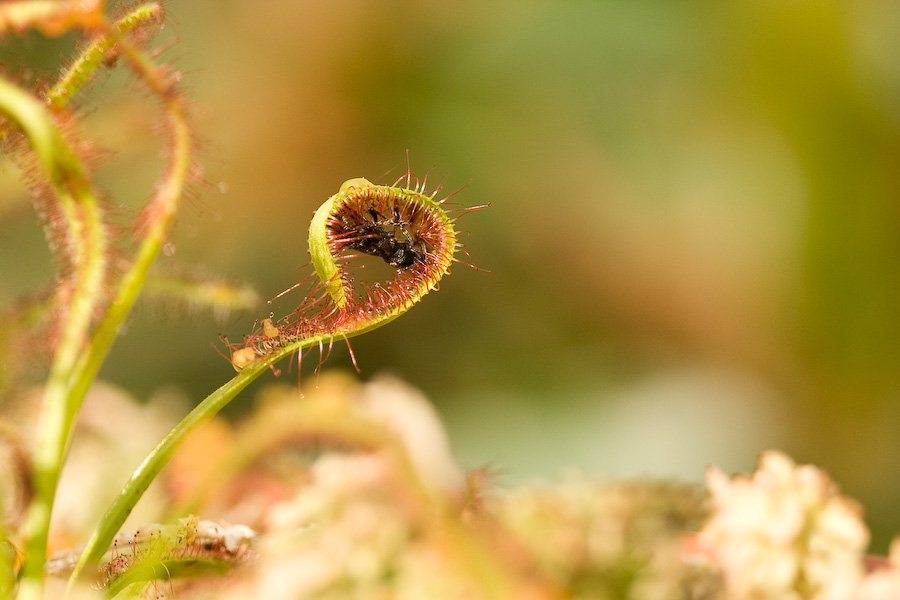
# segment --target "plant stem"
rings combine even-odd
[[[72,390],[72,395],[82,398],[96,375],[122,323],[129,313],[137,298],[147,274],[165,241],[167,231],[175,214],[188,175],[192,146],[190,129],[180,100],[165,82],[155,66],[143,54],[127,41],[120,39],[118,43],[141,76],[162,99],[169,118],[172,138],[170,164],[166,177],[158,186],[156,195],[144,209],[144,215],[148,217],[146,231],[134,261],[119,283],[115,297],[93,335],[90,344],[76,365]]]
[[[34,459],[35,496],[29,508],[26,520],[25,556],[21,572],[19,598],[41,598],[51,512],[72,423],[80,405],[80,399],[70,396],[71,379],[75,364],[87,341],[92,312],[98,300],[106,268],[106,240],[100,210],[80,163],[65,143],[40,102],[7,81],[0,79],[0,109],[21,127],[48,173],[56,192],[73,254],[73,272],[71,276],[71,300],[62,315],[60,338],[45,389]]]
[[[66,71],[62,77],[47,93],[47,98],[54,107],[59,108],[63,107],[78,91],[109,53],[123,33],[130,31],[147,22],[160,18],[162,12],[159,3],[154,2],[139,6],[112,24],[110,32],[96,36],[82,53]]]
[[[284,347],[276,354],[254,362],[244,368],[233,378],[205,399],[177,424],[146,458],[129,480],[106,512],[89,540],[74,569],[69,582],[69,591],[87,565],[97,563],[109,547],[114,537],[150,484],[192,433],[211,419],[242,390],[273,364],[288,355],[319,342],[318,337]]]
[[[437,281],[448,269],[456,243],[451,221],[436,202],[410,191],[369,185],[365,190],[386,194],[403,194],[433,210],[441,231],[441,251],[434,270],[420,275],[415,282],[407,282],[401,300],[370,313],[359,306],[341,309],[340,298],[332,298],[337,306],[334,318],[324,317],[314,331],[276,347],[246,364],[235,377],[201,402],[163,439],[138,468],[108,509],[89,540],[74,569],[69,582],[69,591],[88,567],[97,564],[109,548],[110,544],[147,488],[192,433],[215,415],[243,389],[263,372],[286,356],[301,353],[306,348],[356,336],[381,326],[398,317],[437,285]],[[155,219],[149,222],[150,229],[135,267],[127,274],[120,290],[121,303],[117,300],[96,333],[89,354],[78,366],[84,369],[78,373],[86,378],[93,376],[101,358],[94,359],[90,353],[110,342],[114,331],[109,329],[122,305],[134,300],[128,294],[130,277],[136,273],[136,285],[143,281],[145,272],[136,269],[145,251],[156,253],[159,248],[164,230],[158,230],[165,219]],[[336,280],[340,274],[327,241],[327,215],[332,213],[337,201],[343,197],[340,193],[327,201],[319,210],[310,229],[310,253],[323,286]],[[179,113],[177,103],[172,106],[176,126]],[[130,55],[131,51],[125,46],[124,51]]]
[[[56,188],[63,217],[68,227],[74,253],[74,266],[72,299],[65,316],[61,338],[46,387],[35,455],[35,496],[26,518],[27,536],[19,590],[19,600],[30,600],[42,597],[43,575],[53,502],[70,432],[88,387],[95,376],[121,324],[133,305],[147,272],[163,243],[187,177],[191,147],[190,132],[183,109],[171,86],[147,58],[119,35],[125,29],[120,21],[102,41],[106,44],[116,40],[131,61],[136,70],[162,98],[171,122],[173,143],[170,168],[148,210],[147,231],[131,269],[124,276],[114,300],[86,349],[91,316],[105,272],[105,238],[99,209],[79,163],[64,143],[40,103],[8,82],[0,81],[0,105],[25,131]],[[63,87],[54,88],[51,98],[60,104],[78,88],[109,48],[101,44],[86,55],[63,80]]]

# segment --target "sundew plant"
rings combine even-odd
[[[36,418],[0,416],[0,599],[91,598],[338,598],[849,599],[900,598],[900,545],[887,557],[865,556],[869,536],[857,504],[843,495],[823,471],[773,451],[764,454],[754,475],[731,477],[711,467],[705,490],[693,485],[652,481],[596,482],[575,474],[549,485],[501,488],[491,468],[466,472],[456,463],[439,417],[421,393],[396,378],[381,376],[363,384],[347,374],[318,373],[333,347],[397,319],[439,284],[455,262],[471,267],[458,237],[457,219],[486,206],[465,204],[458,193],[408,171],[392,184],[350,178],[313,213],[308,230],[309,275],[279,295],[299,298],[293,311],[248,322],[244,338],[218,344],[230,364],[226,381],[173,425],[116,492],[100,500],[106,508],[88,536],[72,539],[55,532],[63,471],[77,468],[74,449],[86,435],[79,425],[85,397],[100,386],[96,375],[144,291],[206,304],[218,311],[256,311],[256,295],[247,287],[197,274],[166,274],[153,270],[181,206],[204,191],[205,181],[183,73],[165,61],[154,37],[167,21],[161,2],[107,7],[100,1],[35,0],[0,3],[0,35],[71,36],[79,41],[57,75],[20,73],[0,64],[0,165],[17,173],[29,191],[55,263],[54,281],[3,309],[0,322],[0,390],[4,404],[31,403]],[[165,165],[142,207],[127,215],[95,184],[105,157],[81,126],[89,92],[102,74],[115,69],[129,71],[137,89],[155,101]],[[284,358],[297,371],[310,353],[316,362],[316,383],[301,392],[289,376],[264,389],[248,416],[233,425],[215,416],[258,376],[283,373]],[[38,394],[25,394],[25,350],[38,348],[50,357]],[[86,460],[93,474],[128,445],[121,431]],[[128,528],[125,524],[140,500],[156,503],[157,521]],[[367,281],[358,275],[374,260],[388,271],[383,281]],[[85,504],[98,501],[87,483],[66,492]],[[150,429],[136,420],[123,430]]]
[[[198,176],[192,133],[177,70],[157,62],[145,46],[164,17],[158,2],[137,6],[110,20],[99,3],[14,2],[3,5],[0,20],[6,34],[34,28],[50,36],[76,29],[89,37],[84,48],[53,87],[29,93],[5,78],[0,83],[5,154],[24,168],[49,241],[59,260],[58,288],[42,299],[53,358],[42,400],[41,416],[28,482],[34,488],[22,528],[22,563],[17,568],[19,598],[41,598],[50,522],[57,485],[75,420],[84,397],[116,335],[138,297],[192,178]],[[207,421],[250,382],[286,356],[303,357],[303,350],[359,335],[398,317],[435,286],[448,270],[458,248],[452,220],[436,198],[439,186],[431,192],[409,173],[394,186],[376,186],[363,179],[350,180],[317,211],[310,228],[310,253],[317,278],[298,309],[274,323],[269,319],[239,347],[232,348],[232,363],[239,373],[193,410],[157,447],[118,496],[82,552],[72,574],[73,582],[108,551],[118,530],[146,488],[192,431]],[[113,60],[130,68],[160,104],[167,121],[167,165],[150,200],[134,219],[127,233],[133,236],[133,257],[111,259],[116,240],[106,217],[105,203],[94,187],[86,158],[90,146],[78,139],[73,115],[65,110],[70,100]],[[390,283],[355,289],[346,264],[361,253],[378,256],[397,270]]]

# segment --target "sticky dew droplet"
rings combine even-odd
[[[278,329],[274,324],[271,318],[267,318],[262,321],[262,325],[264,334],[267,338],[277,338],[280,334]]]

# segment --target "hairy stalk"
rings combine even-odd
[[[59,476],[72,423],[80,405],[80,399],[69,394],[75,364],[87,341],[93,309],[99,298],[106,267],[106,238],[99,207],[80,163],[64,141],[40,102],[10,83],[0,79],[0,107],[24,132],[46,170],[55,189],[74,256],[71,280],[71,299],[62,315],[61,333],[45,390],[34,460],[35,496],[27,515],[27,537],[24,563],[21,570],[20,598],[40,598],[42,591],[43,566],[46,555],[50,517]]]
[[[65,72],[62,77],[46,94],[46,99],[53,109],[62,109],[73,96],[78,92],[100,65],[102,61],[108,57],[120,36],[148,22],[161,19],[162,9],[158,3],[150,3],[139,6],[115,22],[108,33],[97,35],[82,53]],[[0,34],[4,29],[4,13],[16,13],[15,5],[20,3],[12,3],[0,7]],[[7,135],[8,131],[4,124],[0,123],[0,139]],[[22,3],[22,9],[39,3],[34,2]],[[42,13],[39,11],[34,14],[34,18],[38,19]],[[14,22],[13,18],[7,15],[8,22]],[[101,22],[91,23],[94,27],[99,26]],[[51,3],[59,6],[64,3]]]
[[[200,272],[162,272],[157,268],[148,275],[142,293],[146,299],[148,295],[156,298],[179,311],[194,314],[204,311],[210,311],[216,320],[223,321],[230,315],[242,311],[255,311],[262,303],[260,296],[252,287]]]
[[[123,34],[133,30],[139,26],[151,21],[160,19],[162,11],[159,3],[149,3],[137,7],[124,16],[113,23],[109,32],[96,36],[82,53],[66,71],[61,78],[47,93],[47,99],[55,108],[61,108],[76,94],[114,47]]]
[[[48,381],[35,457],[35,477],[36,495],[27,517],[28,535],[19,591],[20,600],[38,599],[42,594],[43,573],[53,501],[70,431],[85,394],[121,324],[133,305],[148,269],[160,250],[186,182],[192,144],[184,110],[171,85],[156,66],[121,35],[147,19],[155,18],[160,10],[156,4],[138,8],[109,28],[107,33],[96,40],[51,91],[48,99],[59,108],[79,89],[114,44],[122,50],[140,76],[163,101],[172,129],[171,164],[167,174],[147,208],[146,232],[133,264],[120,283],[117,293],[104,318],[87,346],[91,314],[98,297],[105,270],[105,237],[98,207],[79,163],[65,145],[38,102],[11,84],[2,81],[0,92],[3,107],[27,134],[32,145],[50,173],[72,244],[74,259],[72,299],[64,320],[61,338]]]
[[[81,356],[75,368],[75,379],[72,385],[72,395],[83,398],[117,334],[119,327],[131,310],[149,270],[165,241],[167,231],[174,216],[188,176],[192,146],[191,134],[182,102],[156,66],[141,52],[126,40],[120,38],[117,43],[138,73],[161,99],[168,115],[171,134],[170,164],[167,175],[159,185],[155,196],[144,209],[146,220],[146,230],[134,261],[119,283],[114,299],[94,333],[88,348]]]
[[[330,345],[335,341],[359,335],[392,321],[421,299],[447,271],[457,244],[452,221],[433,198],[417,191],[377,186],[365,182],[355,190],[346,188],[325,202],[314,217],[310,232],[309,251],[322,285],[328,292],[323,302],[330,302],[330,308],[313,308],[313,314],[292,315],[286,319],[264,352],[250,345],[243,350],[251,350],[250,358],[240,363],[233,361],[240,373],[204,400],[181,421],[151,453],[133,475],[107,511],[88,542],[70,578],[69,590],[88,566],[99,562],[117,533],[149,485],[193,432],[207,422],[252,381],[286,356],[299,355],[309,347]],[[342,288],[351,287],[341,254],[346,248],[347,239],[336,241],[334,229],[340,217],[347,218],[348,204],[354,206],[368,198],[375,198],[381,211],[387,212],[384,202],[402,201],[401,217],[417,211],[426,211],[430,229],[423,227],[421,263],[414,268],[399,271],[395,278],[399,283],[397,296],[388,300],[377,293],[360,300],[340,293],[330,283],[340,279]],[[431,229],[441,229],[439,236]]]
[[[170,432],[146,458],[129,480],[106,512],[89,540],[72,573],[69,584],[70,590],[86,567],[98,563],[141,497],[155,478],[181,447],[190,435],[207,422],[223,408],[242,390],[260,375],[283,358],[322,343],[330,343],[337,337],[343,338],[353,336],[352,331],[338,336],[327,334],[312,336],[281,347],[275,352],[246,366],[233,378],[201,402],[177,425]]]
[[[188,175],[192,145],[190,131],[181,101],[173,92],[171,85],[149,59],[131,44],[124,40],[118,40],[119,45],[138,73],[160,97],[169,116],[172,140],[169,174],[158,188],[157,194],[144,210],[148,218],[146,231],[133,264],[123,277],[111,306],[93,335],[89,349],[82,356],[76,367],[76,376],[72,393],[82,397],[96,374],[109,347],[116,336],[119,326],[132,308],[150,267],[164,243],[166,232],[176,212]],[[204,423],[267,367],[261,364],[258,372],[248,371],[245,377],[236,377],[195,408],[159,445],[144,462],[107,512],[91,538],[74,571],[69,586],[76,580],[86,564],[98,561],[113,537],[148,486],[181,443],[182,438]]]
[[[107,511],[89,540],[74,569],[69,582],[70,591],[86,566],[96,564],[108,549],[113,539],[149,485],[193,432],[206,423],[235,397],[238,393],[269,368],[270,364],[263,361],[258,361],[243,370],[199,404],[177,425],[169,433],[147,457],[121,491]],[[296,347],[286,348],[270,360],[274,362],[288,355],[302,345],[297,343]],[[319,340],[309,340],[308,345],[317,344]]]

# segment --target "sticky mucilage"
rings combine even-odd
[[[289,353],[297,353],[299,362],[305,349],[320,347],[320,365],[324,346],[330,348],[335,340],[345,340],[383,325],[403,314],[438,284],[456,260],[455,255],[461,248],[455,228],[456,216],[449,215],[444,204],[460,190],[437,200],[441,185],[430,192],[408,172],[392,186],[374,184],[363,178],[350,179],[315,212],[310,225],[308,249],[315,275],[287,290],[306,285],[309,291],[293,312],[277,320],[265,319],[239,345],[230,345],[233,366],[239,370],[258,360],[274,361]],[[359,282],[353,267],[354,260],[364,255],[380,258],[394,270],[390,281],[374,283]],[[464,214],[484,207],[477,206],[449,211]]]

